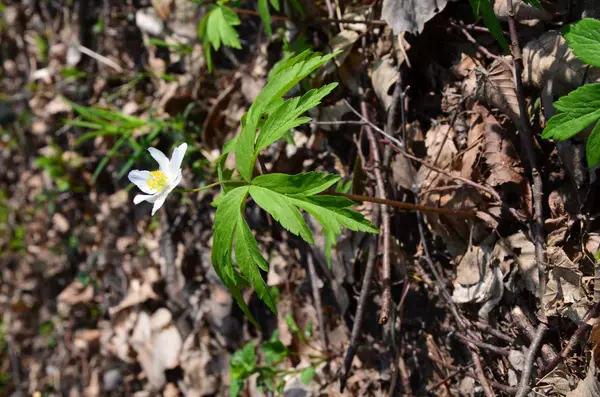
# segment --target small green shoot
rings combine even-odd
[[[582,85],[567,95],[560,98],[554,103],[554,107],[561,112],[551,117],[544,129],[542,137],[548,139],[567,140],[592,125],[596,123],[587,140],[586,151],[587,164],[591,168],[596,167],[600,162],[600,103],[600,83]],[[577,56],[583,61],[597,68],[600,67],[600,21],[593,19],[585,18],[564,30],[564,36],[573,52]]]

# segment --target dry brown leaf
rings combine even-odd
[[[542,8],[538,8],[532,5],[526,3],[521,0],[513,0],[514,19],[522,24],[531,26],[538,23],[540,21],[548,21],[552,20],[552,15]],[[508,20],[509,14],[507,3],[505,0],[495,0],[493,6],[494,12],[499,19],[503,21]]]
[[[427,155],[425,160],[429,163],[435,165],[440,168],[445,169],[450,167],[457,153],[456,147],[454,143],[454,130],[447,124],[437,125],[426,133],[425,143],[427,150]],[[448,178],[426,167],[421,167],[416,176],[416,181],[425,189],[442,185],[445,181]],[[435,180],[435,184],[431,183]]]
[[[422,33],[425,23],[445,8],[448,0],[384,0],[382,5],[381,18],[387,22],[392,28],[395,35],[405,32],[415,33]]]
[[[567,393],[566,397],[596,397],[600,395],[600,382],[598,379],[598,373],[594,360],[591,360],[588,369],[587,373],[585,378],[579,382],[576,388],[568,393]]]
[[[88,303],[92,301],[94,296],[94,289],[92,284],[84,285],[78,280],[75,280],[60,293],[58,297],[58,311],[62,314],[66,316],[68,315],[70,310],[74,305],[82,303]]]
[[[137,279],[133,279],[130,283],[128,293],[127,295],[117,306],[109,308],[109,314],[112,316],[122,310],[136,305],[144,302],[149,299],[158,299],[158,296],[154,292],[150,283],[145,282],[143,283]]]
[[[138,321],[131,337],[130,341],[132,348],[138,353],[138,360],[147,377],[150,384],[157,389],[162,387],[166,381],[165,370],[174,368],[179,365],[179,356],[183,342],[178,330],[171,322],[171,313],[166,309],[160,308],[151,316],[144,312],[139,313]]]
[[[542,299],[546,315],[550,316],[560,314],[568,317],[576,323],[580,322],[587,312],[589,305],[581,288],[582,274],[577,267],[568,257],[561,247],[548,247],[548,260],[550,267],[545,293]]]
[[[490,173],[486,180],[487,184],[495,187],[507,183],[521,184],[524,180],[523,175],[524,170],[511,142],[506,138],[506,134],[503,128],[487,110],[481,108],[483,113],[483,118],[485,126],[483,157],[490,170]]]
[[[515,123],[518,118],[520,113],[516,94],[512,72],[509,66],[511,57],[504,57],[493,62],[487,70],[478,69],[479,73],[477,95],[485,100],[490,106],[498,109],[509,116]]]
[[[456,281],[463,285],[472,285],[478,283],[481,279],[485,264],[484,259],[484,253],[480,246],[474,246],[467,251],[458,264],[457,269]]]
[[[186,389],[186,395],[193,396],[210,396],[217,395],[220,387],[222,387],[221,375],[228,366],[229,358],[226,351],[211,352],[214,340],[207,332],[201,331],[198,333],[192,333],[186,339],[183,345],[181,356],[181,365],[184,375],[183,382]]]
[[[566,41],[559,32],[552,31],[543,34],[538,39],[528,42],[523,49],[523,61],[524,65],[523,76],[523,82],[540,89],[544,88],[548,82],[552,82],[552,92],[556,98],[565,95],[585,82],[600,82],[600,69],[587,66],[573,54]]]
[[[381,59],[375,62],[371,71],[370,74],[371,81],[375,92],[378,98],[381,102],[384,108],[387,112],[392,102],[393,91],[392,88],[393,86],[399,78],[399,72],[397,67],[393,64],[392,57],[389,53]]]
[[[525,282],[526,289],[537,295],[539,283],[539,276],[535,256],[535,249],[534,245],[525,235],[521,230],[519,232],[508,237],[499,240],[496,244],[492,256],[501,263],[507,261],[514,261],[519,267],[520,272]]]
[[[473,173],[475,170],[475,165],[480,155],[485,129],[485,123],[478,111],[479,106],[476,105],[473,109],[474,111],[471,116],[471,120],[467,137],[467,150],[463,153],[462,160],[461,176],[467,178],[472,178]]]

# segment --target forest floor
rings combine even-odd
[[[543,2],[542,10],[515,0],[515,16],[522,69],[474,14],[468,1],[425,1],[399,12],[402,2],[354,1],[300,1],[304,16],[286,1],[273,13],[271,38],[265,32],[256,2],[240,1],[230,4],[240,19],[241,50],[223,47],[211,53],[214,72],[210,73],[197,28],[208,8],[199,1],[184,0],[0,1],[0,396],[226,396],[231,386],[246,396],[274,395],[297,396],[488,396],[521,395],[588,397],[600,395],[594,358],[600,290],[596,266],[600,243],[595,173],[585,163],[585,137],[558,144],[540,138],[547,120],[556,112],[551,102],[586,82],[600,82],[600,70],[585,65],[571,53],[559,31],[584,15],[599,17],[595,2]],[[335,61],[316,71],[297,91],[335,82],[340,84],[310,115],[314,121],[291,131],[292,140],[280,140],[260,156],[264,171],[294,174],[310,170],[337,173],[352,192],[447,210],[443,213],[406,211],[365,202],[356,207],[383,231],[377,237],[345,229],[332,251],[332,267],[327,267],[325,240],[317,223],[305,216],[316,242],[311,247],[279,226],[256,205],[248,205],[247,218],[270,269],[262,275],[277,296],[277,316],[248,288],[243,295],[262,330],[250,324],[214,271],[210,256],[217,189],[187,195],[173,194],[153,217],[148,203],[133,205],[136,189],[127,179],[128,170],[154,167],[146,147],[157,147],[169,155],[175,145],[188,143],[181,187],[194,188],[217,180],[216,162],[224,144],[238,133],[242,117],[266,83],[268,71],[283,57],[307,48],[326,53],[343,50]],[[504,0],[491,2],[508,42],[510,16]],[[384,19],[397,21],[407,32],[395,36]],[[370,290],[365,289],[364,276],[371,272]],[[522,81],[515,85],[514,73],[521,71]]]

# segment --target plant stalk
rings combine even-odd
[[[392,200],[368,196],[344,193],[324,192],[318,195],[338,196],[342,196],[358,202],[370,202],[383,205],[395,207],[404,210],[408,210],[433,213],[466,217],[472,217],[476,216],[476,209],[460,210],[440,208],[427,206]],[[173,192],[186,193],[192,193],[207,190],[222,185],[231,184],[248,185],[248,182],[241,180],[223,180],[201,187],[193,189],[174,189]]]

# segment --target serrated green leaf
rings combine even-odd
[[[598,122],[592,131],[588,139],[586,146],[586,156],[589,169],[597,166],[600,162],[600,122]]]
[[[305,368],[301,373],[301,380],[303,384],[308,385],[312,380],[315,374],[315,368],[311,366],[312,367]]]
[[[271,109],[274,102],[280,102],[284,94],[286,93],[300,81],[339,53],[338,52],[322,56],[319,56],[309,51],[304,52],[282,64],[276,73],[259,94],[243,119],[242,124],[242,130],[238,138],[236,149],[236,161],[238,170],[244,179],[248,181],[252,180],[252,173],[256,159],[255,155],[256,151],[255,149],[256,133],[261,117]]]
[[[241,278],[234,269],[231,254],[234,235],[241,211],[248,193],[249,186],[242,186],[233,189],[225,194],[225,198],[221,199],[216,212],[213,227],[213,242],[211,255],[211,259],[215,270],[220,279],[229,290],[241,309],[248,318],[256,327],[260,329],[250,312],[244,300],[240,290],[240,283],[244,283]]]
[[[573,25],[565,27],[565,31],[564,36],[568,43],[568,46],[572,49],[574,54],[584,62],[595,67],[600,68],[600,20],[585,18]]]
[[[288,356],[289,352],[287,347],[281,342],[279,338],[279,334],[278,330],[275,330],[272,335],[269,341],[262,344],[262,350],[264,354],[266,363],[270,365],[275,363],[279,363]]]
[[[341,178],[337,175],[320,172],[308,172],[294,175],[276,173],[260,175],[253,179],[251,183],[253,185],[260,186],[278,193],[295,195],[300,194],[307,196],[314,195],[323,191],[335,184]]]
[[[268,267],[258,247],[258,245],[249,227],[240,212],[238,216],[237,226],[235,232],[235,252],[236,262],[242,274],[251,284],[254,287],[257,294],[267,305],[272,312],[277,314],[276,305],[270,293],[269,287],[266,284],[260,272],[259,267],[268,272]]]
[[[483,19],[484,23],[492,35],[498,42],[502,46],[505,51],[508,51],[509,47],[502,30],[502,27],[498,18],[495,14],[492,6],[489,0],[469,0],[475,16],[477,19],[480,15]]]
[[[206,16],[206,23],[203,18],[199,27],[199,36],[207,39],[215,51],[219,50],[221,43],[226,46],[237,49],[241,49],[241,45],[238,33],[234,27],[241,23],[240,19],[232,9],[223,5],[213,5]]]
[[[565,140],[575,135],[600,118],[600,82],[593,84],[587,84],[570,93],[566,96],[562,97],[553,104],[557,109],[563,112],[552,117],[548,122],[546,127],[543,132],[542,137],[547,139],[552,138],[561,140]]]
[[[241,349],[235,351],[235,352],[230,360],[230,375],[232,379],[243,379],[249,376],[253,373],[256,368],[256,359],[255,346],[253,342],[249,342]]]
[[[237,397],[241,392],[243,388],[244,384],[243,380],[239,379],[232,379],[230,383],[230,397]]]
[[[356,204],[354,202],[344,197],[332,196],[312,196],[308,197],[296,196],[290,196],[289,198],[292,203],[308,212],[316,218],[324,227],[337,235],[341,233],[340,224],[354,231],[360,231],[379,234],[379,230],[367,219],[361,214],[348,208]]]
[[[307,117],[303,117],[299,118],[299,116],[312,108],[318,106],[323,98],[329,94],[339,84],[335,83],[331,83],[318,89],[314,89],[309,91],[300,98],[296,97],[288,100],[276,109],[269,117],[261,129],[256,145],[255,154],[256,155],[265,148],[279,139],[289,130],[312,120]]]
[[[285,321],[287,325],[290,330],[291,331],[296,334],[302,334],[300,329],[296,323],[291,313],[287,313],[286,312]]]
[[[271,15],[269,9],[268,0],[258,0],[258,6],[259,14],[264,26],[265,31],[270,39],[271,35],[272,37],[271,20]]]
[[[314,243],[312,234],[300,212],[290,201],[288,197],[279,193],[273,191],[259,186],[250,186],[249,192],[253,200],[262,208],[274,217],[284,228],[292,233],[301,237],[310,244]]]
[[[336,239],[336,235],[333,231],[326,228],[323,228],[323,232],[325,237],[325,245],[324,250],[326,262],[330,270],[332,267],[332,249],[334,245],[335,245],[337,241]]]

